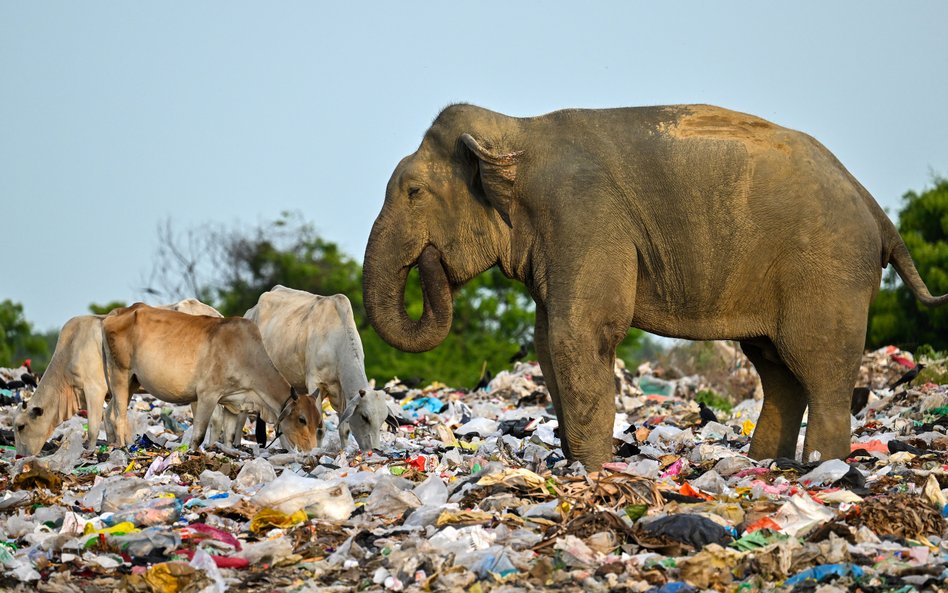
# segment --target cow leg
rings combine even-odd
[[[113,433],[113,446],[121,448],[131,444],[132,439],[129,433],[127,414],[132,386],[131,375],[127,370],[121,369],[113,364],[109,364],[109,386],[112,396],[106,411],[107,423],[111,425]]]
[[[235,447],[239,447],[242,443],[243,435],[243,430],[249,416],[247,412],[241,412],[235,416],[235,423],[231,430],[233,437],[233,443]]]
[[[208,425],[221,397],[221,393],[199,393],[197,400],[192,406],[194,413],[192,432],[191,449],[199,452],[207,434]]]
[[[83,392],[83,396],[88,414],[87,448],[94,450],[96,447],[98,436],[102,423],[104,412],[105,398],[108,390],[103,377],[101,382],[87,385]],[[107,433],[111,430],[107,426]]]
[[[221,421],[221,432],[220,441],[225,445],[232,448],[235,444],[236,430],[238,423],[239,414],[234,414],[226,408],[219,405],[215,413],[220,413]],[[237,437],[236,444],[239,444],[240,439]]]

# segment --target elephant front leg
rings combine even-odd
[[[616,394],[614,374],[615,349],[627,333],[633,316],[636,281],[634,252],[623,257],[616,252],[610,260],[614,267],[610,272],[609,283],[602,283],[603,275],[595,272],[593,264],[587,267],[588,272],[572,275],[569,286],[553,286],[546,302],[549,350],[555,379],[554,389],[558,392],[557,416],[560,421],[560,435],[564,451],[569,458],[580,460],[589,471],[598,470],[602,464],[611,460]]]
[[[552,332],[552,348],[554,372],[559,395],[560,436],[564,452],[569,458],[581,461],[588,471],[595,471],[612,458],[613,429],[615,417],[614,351],[617,341],[612,332],[599,327],[586,325],[578,326],[574,324]]]

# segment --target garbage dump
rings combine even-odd
[[[948,385],[927,382],[924,374],[894,389],[887,387],[916,364],[911,355],[889,347],[866,355],[854,403],[852,453],[848,460],[751,459],[745,455],[761,403],[751,395],[737,403],[692,399],[702,378],[655,376],[649,363],[632,370],[616,363],[615,458],[598,472],[588,472],[563,457],[550,398],[537,363],[518,363],[494,377],[485,389],[471,392],[436,383],[409,389],[396,379],[385,385],[392,426],[378,451],[360,452],[353,441],[340,450],[333,412],[327,410],[327,442],[314,453],[300,454],[258,446],[249,431],[238,449],[197,453],[188,450],[191,411],[136,394],[128,416],[137,440],[125,449],[83,449],[84,416],[63,422],[40,456],[16,459],[10,422],[30,389],[4,390],[0,410],[0,565],[0,589],[14,591],[124,591],[168,593],[182,591],[464,591],[472,593],[548,590],[661,592],[716,591],[943,591],[948,577]],[[935,361],[925,371],[944,374],[944,362]]]

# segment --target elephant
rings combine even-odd
[[[564,454],[593,470],[612,458],[615,348],[632,326],[662,336],[699,340],[736,339],[762,379],[764,400],[748,453],[753,459],[795,457],[803,413],[809,408],[803,459],[845,458],[850,452],[850,400],[864,349],[869,305],[879,289],[882,271],[890,262],[917,299],[931,307],[945,303],[948,295],[931,296],[897,230],[871,195],[823,145],[808,135],[747,114],[707,105],[688,105],[562,110],[535,117],[512,117],[467,103],[445,107],[425,134],[418,149],[398,163],[388,183],[383,204],[371,230],[364,258],[364,303],[369,322],[384,340],[403,351],[418,352],[433,348],[447,336],[452,320],[452,291],[493,266],[526,286],[536,304],[535,350],[555,408]],[[404,292],[408,271],[418,266],[424,299],[423,315],[415,321],[405,311]]]

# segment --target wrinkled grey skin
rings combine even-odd
[[[613,364],[615,348],[631,326],[673,338],[738,340],[761,376],[766,397],[749,453],[754,458],[793,457],[804,409],[811,406],[803,456],[818,451],[823,459],[846,456],[850,449],[849,404],[864,344],[869,304],[878,289],[882,270],[890,261],[914,294],[928,306],[946,302],[929,294],[894,226],[869,194],[824,147],[811,137],[752,116],[709,106],[682,106],[562,111],[532,118],[513,118],[468,104],[445,108],[426,133],[419,149],[399,162],[387,186],[384,205],[372,229],[364,260],[364,302],[371,324],[386,341],[405,351],[423,351],[440,344],[451,326],[451,291],[494,265],[527,286],[536,303],[535,345],[561,428],[564,452],[592,469],[610,459],[614,410]],[[426,304],[422,318],[415,322],[404,312],[403,291],[408,269],[419,265]]]

